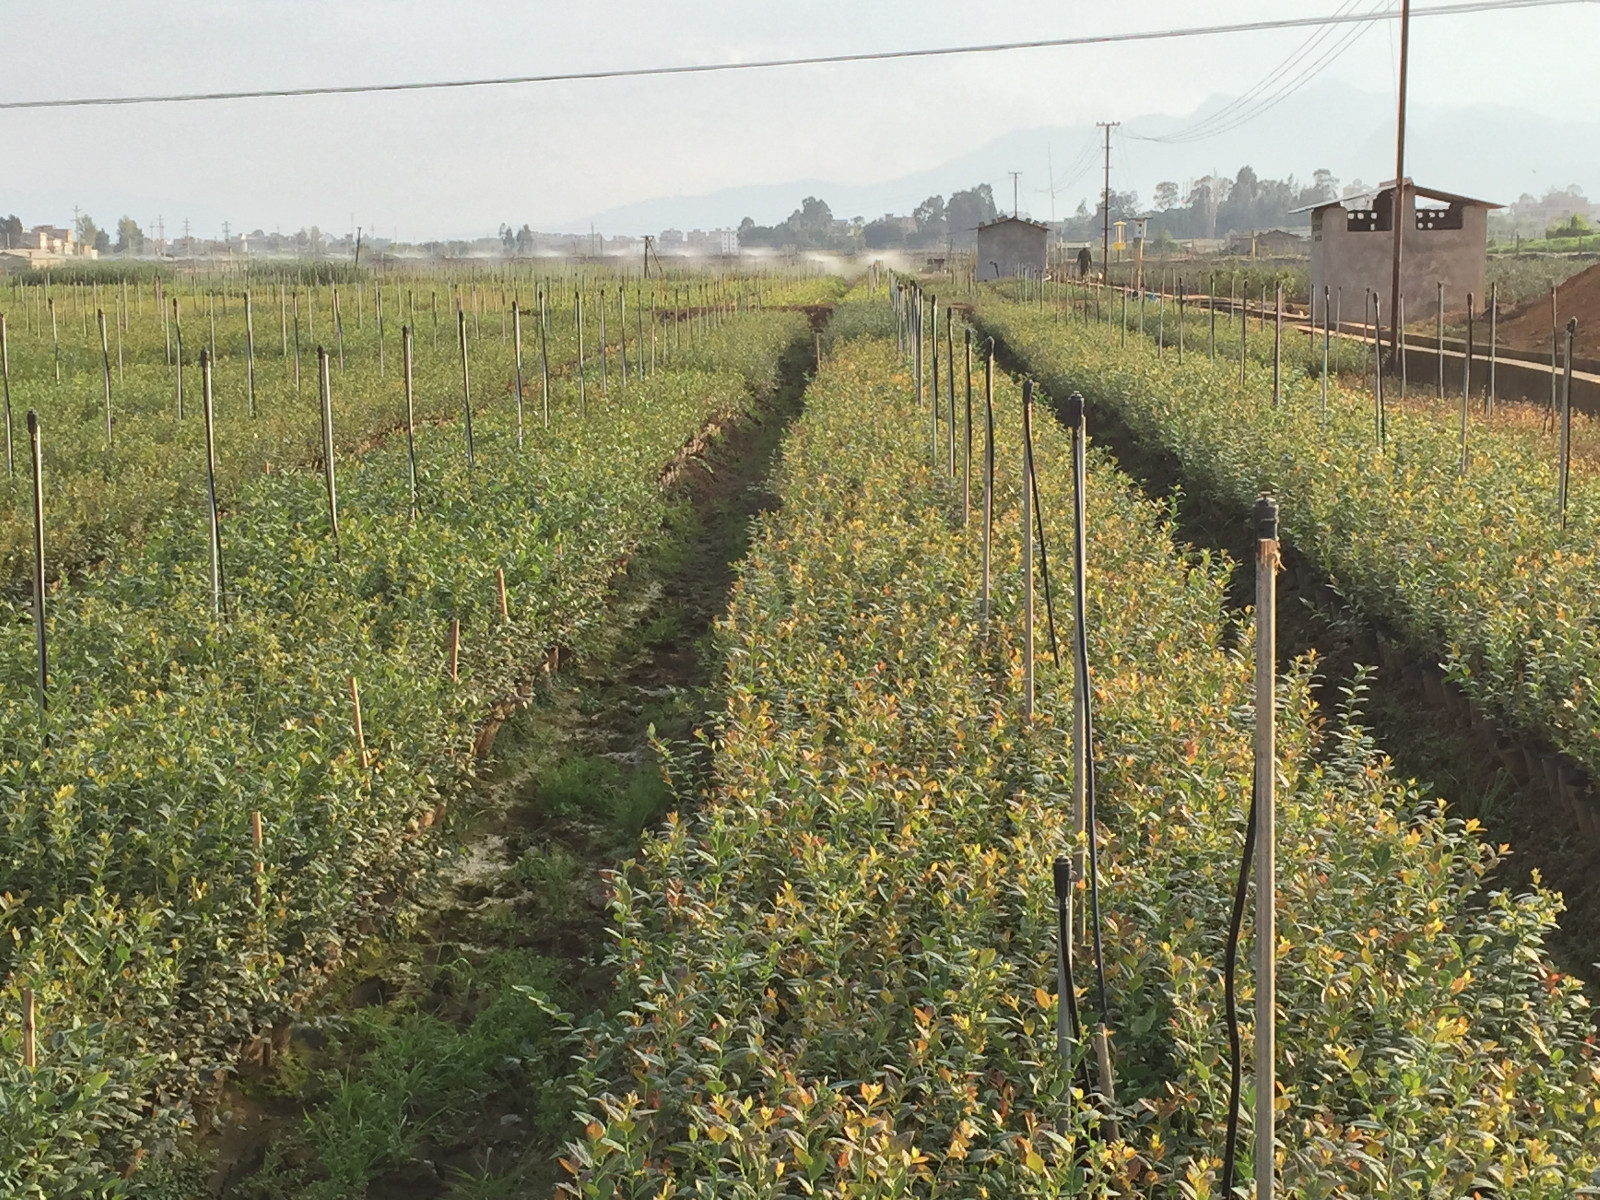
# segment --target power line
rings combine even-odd
[[[1071,37],[901,50],[743,61],[416,82],[137,95],[3,101],[0,110],[49,109],[404,92],[704,74],[808,66],[834,65],[1163,40],[1345,24],[1366,24],[1399,18],[1399,9],[1387,9],[1378,13],[1337,13],[1329,15]],[[1412,19],[1596,2],[1592,0],[1468,0],[1413,10]]]
[[[1196,141],[1231,130],[1261,114],[1296,90],[1333,61],[1368,29],[1368,24],[1349,27],[1324,26],[1315,32],[1248,90],[1219,109],[1184,128],[1162,135],[1128,135],[1138,140],[1170,144]],[[1320,55],[1308,68],[1279,86],[1284,77],[1301,66],[1311,54],[1321,51]],[[1340,14],[1356,10],[1358,0],[1349,0],[1340,8]]]

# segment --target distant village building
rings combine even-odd
[[[73,229],[42,225],[25,232],[15,245],[0,247],[0,253],[6,261],[0,263],[0,268],[8,273],[30,269],[44,269],[64,263],[67,258],[74,257],[98,258],[98,252],[94,247],[78,242]]]
[[[1025,274],[1042,274],[1046,271],[1050,229],[1048,225],[1014,216],[1005,216],[977,227],[977,279],[992,280]]]
[[[1401,295],[1406,322],[1435,315],[1441,286],[1446,310],[1465,307],[1469,291],[1480,305],[1486,293],[1487,216],[1498,204],[1414,185],[1409,179],[1405,181],[1401,210],[1402,258]],[[1380,297],[1383,323],[1391,319],[1387,309],[1392,286],[1395,186],[1391,184],[1377,191],[1307,207],[1312,221],[1310,269],[1313,320],[1321,320],[1324,288],[1332,301],[1343,290],[1342,313],[1352,313],[1370,288]]]

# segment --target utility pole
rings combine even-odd
[[[1389,311],[1391,315],[1391,362],[1397,361],[1401,352],[1403,331],[1400,323],[1401,303],[1400,298],[1405,195],[1404,158],[1407,102],[1407,82],[1410,0],[1401,0],[1401,30],[1398,96],[1396,169],[1392,206],[1393,254],[1391,300]]]
[[[1097,122],[1098,126],[1104,129],[1104,182],[1102,248],[1102,282],[1109,285],[1109,231],[1110,219],[1109,215],[1111,194],[1109,183],[1110,153],[1110,138],[1112,128],[1118,126],[1121,122]]]
[[[1014,203],[1013,208],[1013,215],[1015,219],[1019,216],[1018,191],[1018,181],[1021,171],[1011,171],[1007,173],[1013,178]]]

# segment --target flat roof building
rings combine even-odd
[[[1410,322],[1437,314],[1441,292],[1446,310],[1464,308],[1470,292],[1480,305],[1486,293],[1487,213],[1499,204],[1414,185],[1408,178],[1401,190],[1400,214],[1402,237],[1401,297],[1404,320]],[[1310,280],[1313,321],[1322,320],[1325,289],[1331,306],[1344,319],[1357,320],[1369,289],[1379,296],[1381,321],[1388,326],[1393,269],[1395,187],[1392,182],[1379,190],[1295,210],[1311,213]]]

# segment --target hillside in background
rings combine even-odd
[[[762,225],[780,223],[806,195],[825,199],[836,217],[872,220],[886,213],[908,213],[926,197],[989,182],[998,206],[1010,210],[1013,192],[1009,171],[1021,170],[1017,207],[1038,219],[1068,218],[1083,200],[1093,210],[1102,182],[1101,134],[1091,123],[1010,130],[978,148],[921,171],[888,180],[858,181],[808,178],[725,188],[698,195],[657,197],[581,216],[558,227],[576,232],[635,233],[671,228],[736,228],[745,216]],[[1226,106],[1231,98],[1218,95],[1187,116],[1149,114],[1126,117],[1113,142],[1111,185],[1118,192],[1134,191],[1147,207],[1159,183],[1173,180],[1185,194],[1188,184],[1210,174],[1231,177],[1246,163],[1263,179],[1293,176],[1306,186],[1317,169],[1326,169],[1345,184],[1359,179],[1371,185],[1393,176],[1393,99],[1329,82],[1306,88],[1254,120],[1216,136],[1188,143],[1142,140],[1175,136]],[[1504,106],[1444,110],[1413,101],[1408,138],[1408,174],[1419,182],[1503,203],[1576,183],[1592,195],[1600,194],[1600,120],[1554,121]]]

